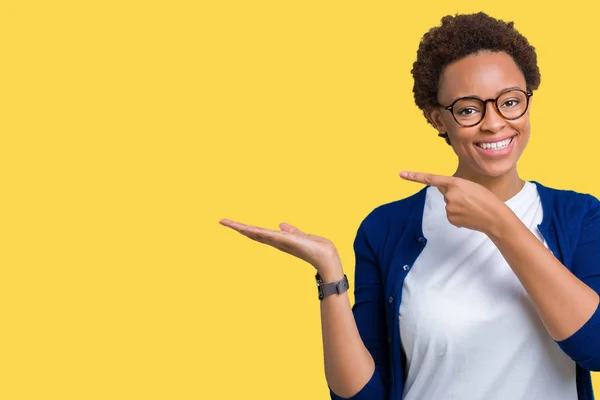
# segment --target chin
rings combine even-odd
[[[516,164],[511,160],[507,160],[502,162],[489,163],[486,165],[478,165],[480,173],[487,176],[496,178],[510,174],[516,170]]]

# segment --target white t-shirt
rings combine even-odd
[[[547,332],[524,288],[502,255],[487,235],[478,231],[453,226],[447,219],[443,194],[435,187],[427,187],[423,223],[423,232],[428,242],[403,282],[402,300],[399,313],[399,322],[402,345],[407,357],[407,375],[402,399],[407,400],[538,400],[577,400],[576,365],[559,347]],[[535,183],[527,181],[521,191],[505,202],[528,228],[547,246],[537,227],[542,220],[542,208]]]

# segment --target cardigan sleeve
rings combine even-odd
[[[367,226],[371,219],[367,216],[359,226],[354,242],[355,262],[354,292],[355,300],[352,310],[361,339],[375,361],[375,369],[369,381],[355,394],[349,398],[340,397],[329,388],[331,399],[336,400],[350,399],[355,400],[387,400],[389,388],[389,362],[385,308],[384,291],[379,264],[373,245],[374,238],[367,238]]]
[[[573,255],[571,272],[600,295],[600,201],[592,195],[586,194],[589,203],[588,212],[584,217],[581,234]],[[600,371],[600,304],[588,321],[570,337],[557,342],[561,349],[583,368],[590,371]]]

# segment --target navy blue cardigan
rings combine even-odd
[[[427,243],[422,230],[422,223],[427,185],[418,192],[406,198],[378,206],[369,213],[360,224],[353,244],[356,259],[354,285],[355,304],[351,307],[361,338],[375,361],[375,371],[366,385],[350,399],[357,400],[401,400],[403,390],[405,358],[401,346],[398,317],[404,278]],[[552,253],[575,275],[594,290],[600,294],[600,201],[594,196],[573,191],[550,188],[532,180],[537,186],[543,210],[543,220],[538,226]],[[590,371],[600,371],[600,306],[593,315],[580,329],[567,339],[557,342],[561,349],[576,362],[576,381],[579,400],[593,400]],[[336,400],[345,399],[335,394],[329,387],[331,399]]]

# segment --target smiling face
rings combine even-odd
[[[478,124],[471,127],[460,126],[455,120],[451,112],[440,107],[427,111],[426,116],[441,133],[447,133],[453,148],[459,159],[459,163],[455,176],[466,178],[478,181],[502,177],[517,177],[516,165],[528,142],[530,133],[529,113],[531,106],[531,99],[526,113],[516,120],[507,120],[498,113],[493,102],[486,102],[485,118]],[[438,93],[438,102],[443,105],[450,105],[458,98],[472,96],[485,100],[497,97],[511,87],[527,91],[525,78],[511,56],[503,52],[482,51],[465,57],[448,65],[442,73]],[[482,142],[494,143],[504,141],[497,145],[497,149],[482,149]],[[499,106],[514,107],[515,101],[501,100]],[[466,109],[459,111],[465,115],[475,112],[474,110]],[[506,148],[498,149],[507,143],[510,138],[510,144]]]

